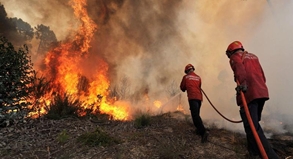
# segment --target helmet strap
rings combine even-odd
[[[191,72],[194,71],[194,67],[191,68],[185,71],[186,75],[187,74]]]
[[[226,56],[227,54],[228,58],[231,58],[229,57],[235,53],[240,50],[244,51],[244,49],[243,48],[239,48],[241,49],[237,49],[232,51],[226,51]]]

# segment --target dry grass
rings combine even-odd
[[[93,121],[89,118],[80,119],[76,118],[70,118],[58,120],[41,119],[35,120],[29,120],[25,123],[2,128],[0,132],[0,155],[2,159],[21,158],[28,158],[73,159],[103,159],[107,158],[118,159],[191,159],[204,159],[208,158],[223,159],[244,159],[246,154],[245,143],[245,136],[237,133],[213,127],[209,127],[209,134],[208,142],[203,144],[200,141],[200,137],[195,134],[195,130],[187,116],[177,113],[168,113],[157,116],[150,116],[149,123],[143,127],[139,128],[135,127],[135,121],[130,121],[124,122],[120,121],[98,120]],[[293,152],[292,135],[288,139],[282,140],[281,136],[270,141],[281,150],[279,152],[283,159],[286,156],[293,156]],[[79,141],[93,141],[88,144]],[[110,144],[98,143],[102,141]]]

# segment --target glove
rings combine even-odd
[[[239,93],[240,95],[240,91],[242,91],[244,93],[247,91],[248,87],[246,84],[242,84],[242,85],[237,86],[235,89],[238,95]]]

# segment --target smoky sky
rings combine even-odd
[[[195,66],[195,72],[202,77],[202,88],[219,111],[229,118],[239,120],[239,108],[236,104],[234,89],[236,85],[233,79],[232,71],[225,53],[227,46],[233,41],[237,40],[241,41],[247,51],[256,54],[259,58],[266,76],[270,95],[270,100],[266,102],[261,123],[267,131],[275,133],[293,132],[291,99],[293,94],[292,89],[293,88],[291,70],[292,64],[291,59],[292,24],[292,4],[290,0],[279,1],[275,0],[267,1],[237,0],[207,1],[203,0],[191,1],[172,0],[168,1],[146,0],[141,1],[133,0],[111,0],[107,1],[97,0],[89,0],[87,8],[89,15],[97,25],[97,30],[92,41],[91,56],[101,56],[109,65],[109,75],[112,87],[128,86],[123,99],[132,103],[133,108],[147,107],[145,103],[140,102],[144,99],[143,95],[147,93],[150,101],[159,100],[163,102],[165,111],[173,111],[174,107],[168,107],[170,96],[174,95],[179,98],[173,100],[180,100],[185,110],[189,111],[186,94],[179,91],[179,85],[184,74],[183,69],[189,62]],[[21,18],[32,25],[43,24],[50,26],[59,40],[65,39],[70,32],[76,22],[73,16],[72,10],[65,1],[52,0],[48,1],[26,0],[20,1],[12,0],[6,1],[0,0],[4,5],[9,16]],[[218,115],[204,98],[201,111],[201,116],[206,123],[237,131],[243,131],[242,124],[236,124],[228,122]]]

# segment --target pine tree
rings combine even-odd
[[[8,123],[22,119],[27,115],[28,111],[28,106],[31,104],[27,101],[32,90],[33,84],[32,86],[34,72],[30,58],[28,55],[29,51],[26,45],[23,45],[17,52],[13,45],[4,37],[0,37],[0,125],[5,125]]]

